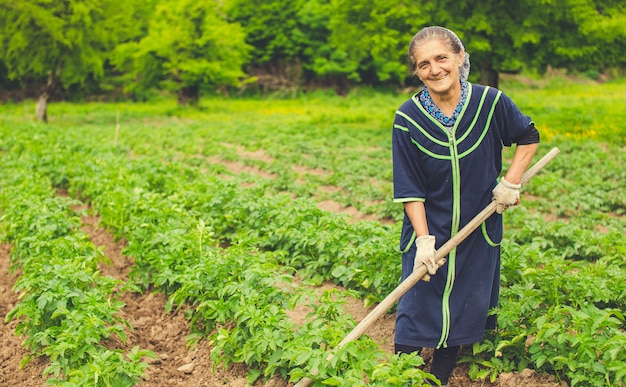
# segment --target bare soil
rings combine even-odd
[[[220,366],[215,368],[210,359],[211,346],[203,340],[197,346],[189,348],[186,344],[186,337],[189,332],[189,325],[182,310],[165,313],[166,296],[159,293],[140,294],[126,293],[121,295],[121,299],[126,305],[121,313],[135,329],[129,333],[125,346],[129,349],[135,346],[153,351],[159,359],[149,361],[150,365],[139,387],[185,386],[189,387],[214,386],[245,387],[247,367],[237,363],[224,369]],[[22,345],[24,338],[15,335],[16,321],[0,324],[0,386],[40,387],[46,385],[42,372],[49,363],[45,357],[35,358],[21,370],[20,361],[29,353]],[[96,215],[85,215],[83,219],[83,228],[96,246],[103,246],[106,255],[113,264],[101,266],[103,274],[126,280],[133,260],[121,254],[125,241],[115,241],[112,235],[98,225],[99,219]],[[542,375],[528,369],[520,373],[502,374],[494,384],[484,380],[471,381],[467,374],[467,366],[459,365],[454,372],[449,385],[457,387],[497,386],[506,387],[546,387],[567,386],[567,383],[557,383],[553,376]],[[11,290],[20,273],[9,273],[9,262],[10,245],[0,245],[0,317],[4,321],[6,315],[18,301],[17,295]],[[392,352],[395,315],[387,313],[367,333],[387,351]],[[372,309],[365,309],[361,300],[353,300],[345,307],[356,321],[360,321]],[[278,377],[266,381],[258,381],[255,386],[283,387],[293,385]],[[296,310],[291,314],[294,319],[304,319],[303,312]],[[424,357],[429,362],[429,352],[425,350]],[[326,283],[324,287],[335,286]]]

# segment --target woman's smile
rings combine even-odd
[[[415,49],[413,53],[416,65],[416,74],[424,83],[429,90],[436,103],[444,99],[456,101],[460,98],[461,89],[460,82],[460,69],[464,55],[463,50],[458,54],[454,52],[444,43],[439,40],[431,40],[425,42]]]

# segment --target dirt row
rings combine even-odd
[[[129,349],[135,346],[153,351],[159,358],[149,361],[150,365],[139,387],[185,386],[189,387],[216,386],[245,387],[247,367],[241,364],[232,365],[224,369],[220,366],[215,367],[210,358],[211,348],[205,340],[194,347],[188,347],[185,342],[190,328],[182,310],[166,313],[165,308],[166,297],[160,293],[137,294],[125,292],[120,298],[125,304],[121,315],[135,328],[129,333],[125,347]],[[0,324],[0,386],[38,387],[47,385],[42,374],[48,363],[44,357],[35,358],[21,370],[20,362],[29,353],[22,345],[23,338],[14,335],[16,321]],[[106,255],[113,264],[101,266],[102,273],[126,281],[133,260],[121,254],[125,241],[117,241],[103,228],[99,226],[99,218],[95,215],[85,215],[83,219],[83,229],[97,247],[102,246]],[[506,387],[544,387],[567,386],[556,382],[553,377],[538,374],[531,370],[500,375],[496,383],[481,381],[472,382],[467,375],[467,366],[459,365],[452,375],[451,385],[457,387],[497,386]],[[20,273],[9,273],[9,259],[10,245],[0,245],[0,317],[2,321],[18,300],[12,288]],[[379,343],[383,349],[391,352],[395,318],[394,314],[386,314],[367,333]],[[352,300],[345,308],[359,322],[372,309],[364,309],[361,300]],[[283,387],[293,385],[277,377],[265,382],[257,382],[255,386]],[[289,313],[293,319],[304,319],[305,310]],[[427,351],[424,355],[428,363],[429,356]],[[326,283],[323,288],[335,286]]]

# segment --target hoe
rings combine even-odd
[[[350,342],[356,340],[404,294],[420,280],[426,276],[427,272],[426,266],[423,265],[419,267],[410,275],[364,318],[338,345],[339,348]],[[456,234],[437,250],[435,256],[435,261],[440,267],[445,261],[445,256],[493,214],[496,210],[496,202],[494,200],[487,206]],[[521,181],[522,185],[526,183],[554,158],[560,153],[559,149],[555,147],[523,174]],[[294,387],[303,387],[310,386],[314,380],[308,378],[304,378],[296,383]],[[330,353],[327,359],[331,359],[333,355]],[[313,369],[312,374],[317,373]]]

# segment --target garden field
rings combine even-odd
[[[357,90],[345,97],[319,92],[292,98],[203,98],[197,108],[184,108],[167,98],[145,103],[56,103],[49,106],[49,125],[33,122],[34,103],[0,105],[0,315],[4,321],[0,335],[0,385],[39,386],[49,383],[70,386],[287,386],[304,377],[313,377],[315,386],[420,386],[428,376],[429,351],[422,357],[392,355],[394,311],[390,310],[360,339],[336,349],[339,342],[379,302],[400,283],[400,255],[397,250],[402,207],[392,202],[391,125],[396,108],[410,95]],[[508,76],[500,86],[535,122],[543,137],[536,160],[556,146],[562,152],[523,188],[521,205],[506,212],[502,262],[502,286],[497,330],[487,333],[485,341],[463,348],[451,382],[453,386],[622,386],[626,385],[626,172],[626,79],[600,83],[556,77],[538,80]],[[506,168],[513,152],[508,148],[504,154]]]

